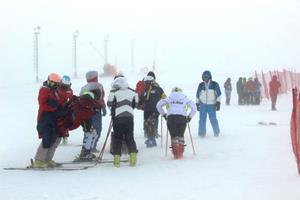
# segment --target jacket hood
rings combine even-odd
[[[207,70],[203,72],[202,77],[207,76],[211,77],[209,78],[212,79],[212,76],[210,71],[208,70]]]
[[[128,86],[127,79],[124,77],[120,77],[116,78],[113,82],[112,81],[111,88],[116,89],[123,89],[128,88]]]

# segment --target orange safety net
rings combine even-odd
[[[270,71],[265,73],[262,70],[261,74],[258,74],[255,70],[255,78],[256,76],[261,84],[262,84],[261,93],[262,98],[266,98],[269,99],[269,83],[271,80],[273,75],[276,75],[281,85],[280,89],[279,90],[279,95],[282,94],[286,93],[293,90],[291,89],[295,87],[300,88],[300,73],[296,73],[295,71],[287,70],[284,69],[282,72],[277,70]]]
[[[293,108],[291,117],[290,132],[291,136],[292,148],[296,159],[298,170],[299,175],[300,173],[300,105],[299,92],[294,88],[292,93],[293,97]]]

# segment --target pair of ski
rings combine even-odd
[[[91,161],[78,161],[74,162],[74,161],[58,163],[59,166],[58,167],[40,168],[35,168],[31,166],[23,167],[12,167],[2,168],[5,170],[22,170],[27,171],[25,170],[40,171],[73,171],[84,170],[97,166],[98,164],[113,163],[113,160],[102,160],[99,162],[98,162],[95,160]],[[121,162],[126,162],[130,161],[127,159],[123,159],[125,160],[121,160]],[[33,161],[31,158],[31,163],[33,163]]]

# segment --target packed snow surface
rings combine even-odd
[[[136,167],[129,167],[127,163],[122,163],[120,168],[116,168],[111,164],[101,164],[93,168],[81,171],[14,171],[0,170],[0,191],[1,199],[8,200],[60,200],[64,199],[81,200],[115,200],[119,199],[126,200],[199,200],[249,200],[300,200],[300,181],[291,147],[289,128],[291,109],[291,94],[285,94],[279,97],[277,106],[278,111],[270,111],[270,101],[263,100],[261,106],[238,106],[236,93],[234,89],[231,106],[224,105],[225,99],[223,94],[221,109],[217,114],[221,130],[220,137],[214,138],[210,124],[207,120],[208,133],[206,138],[199,138],[197,133],[198,127],[199,113],[192,120],[190,125],[196,152],[194,157],[188,130],[185,134],[186,147],[183,160],[174,160],[169,149],[165,158],[165,146],[166,124],[163,120],[163,149],[158,138],[158,147],[149,149],[145,147],[142,123],[143,115],[140,110],[135,110],[135,137],[138,148],[138,163]],[[0,134],[3,142],[0,146],[1,168],[8,167],[24,167],[29,164],[29,159],[34,157],[37,148],[40,142],[37,138],[36,128],[37,96],[41,83],[37,84],[17,80],[9,85],[4,82],[0,85],[1,124],[2,130]],[[168,95],[175,85],[182,87],[185,94],[194,101],[195,95],[201,75],[200,71],[191,77],[184,73],[174,77],[168,73],[157,73],[157,80]],[[70,161],[79,153],[83,134],[81,128],[71,132],[68,145],[59,145],[54,158],[57,162]],[[103,129],[98,148],[101,149],[111,118],[107,115],[103,120]],[[137,80],[141,79],[143,75],[131,73],[125,73],[133,89]],[[72,86],[76,95],[80,91],[80,87],[85,84],[85,79],[75,79]],[[112,78],[103,78],[99,80],[104,84],[107,98]],[[221,87],[226,79],[226,75],[218,74],[215,78],[213,73],[213,78],[219,82]],[[103,158],[112,159],[107,147]],[[258,125],[262,122],[274,122],[278,125]],[[238,76],[232,77],[234,87]]]

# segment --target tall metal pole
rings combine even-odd
[[[130,71],[134,72],[135,64],[134,55],[135,57],[134,53],[135,39],[132,39],[131,46],[131,62],[132,70]]]
[[[74,77],[76,78],[78,77],[77,68],[77,38],[79,34],[79,32],[77,29],[74,33],[73,31],[73,59],[74,73]]]
[[[154,56],[153,60],[152,71],[155,71],[156,69],[156,61],[157,47],[157,41],[155,41],[154,50]]]
[[[108,44],[107,44],[109,40],[109,36],[107,35],[104,39],[104,55],[105,65],[104,63],[105,67],[108,63]]]
[[[38,26],[34,28],[34,42],[33,40],[34,46],[34,70],[36,73],[36,81],[38,84],[39,80],[39,61],[38,54],[39,56],[38,51],[38,35],[40,34],[40,30],[41,28],[42,27]]]
[[[119,57],[115,56],[115,67],[119,66],[118,65],[118,58]]]

